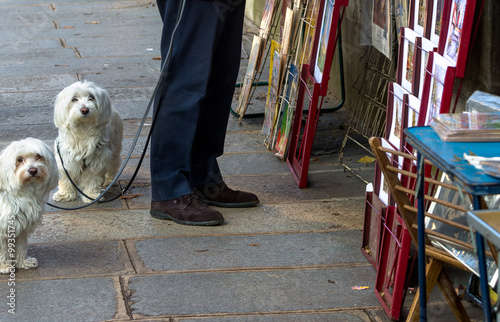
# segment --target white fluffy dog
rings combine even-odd
[[[108,185],[113,179],[121,164],[121,154],[123,131],[123,123],[119,115],[112,106],[108,92],[89,81],[76,82],[62,90],[56,97],[54,103],[54,122],[59,131],[55,144],[55,152],[59,151],[60,157],[56,156],[60,176],[58,190],[53,196],[54,201],[71,201],[77,199],[78,193],[69,180],[64,170],[63,165],[73,181],[88,196],[94,199],[100,195],[102,187]],[[92,201],[82,196],[82,200],[87,203]]]
[[[37,139],[29,138],[13,142],[1,152],[0,159],[0,273],[5,274],[9,273],[13,267],[27,269],[39,266],[36,258],[27,257],[27,243],[28,235],[34,231],[37,225],[41,223],[44,210],[44,205],[47,201],[50,191],[57,186],[58,178],[58,171],[54,155],[49,146]]]

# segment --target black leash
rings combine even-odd
[[[183,14],[186,0],[182,0],[180,5],[176,22],[172,34],[166,57],[160,72],[160,76],[142,119],[138,130],[135,136],[131,147],[125,161],[112,181],[100,195],[94,199],[84,194],[72,179],[64,166],[64,165],[59,148],[59,144],[56,139],[57,153],[59,157],[65,173],[71,183],[81,195],[93,201],[87,204],[71,208],[61,207],[47,202],[47,205],[62,210],[76,210],[88,207],[96,203],[105,203],[113,201],[125,194],[131,186],[136,177],[141,166],[146,153],[159,110],[159,103],[155,99],[159,90],[163,94],[165,87],[165,83],[168,73],[168,68],[171,59],[174,37]],[[100,201],[100,198],[106,194],[109,190],[117,181],[131,157],[136,145],[150,110],[154,103],[156,110],[153,116],[151,127],[147,136],[146,143],[136,168],[131,178],[126,187],[122,189],[121,194],[114,196],[110,199]]]

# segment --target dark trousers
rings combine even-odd
[[[157,201],[169,200],[192,192],[194,187],[199,189],[223,182],[216,158],[222,155],[230,109],[239,70],[245,0],[212,1],[208,0],[186,0],[184,12],[174,37],[174,44],[164,91],[157,97],[159,113],[156,118],[151,141],[151,172],[152,200]],[[157,4],[164,24],[161,42],[162,61],[164,61],[169,47],[180,4],[180,0],[158,0]]]

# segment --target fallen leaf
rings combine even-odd
[[[161,60],[161,56],[155,56],[151,59],[156,60]]]
[[[355,162],[360,163],[365,163],[363,164],[371,163],[375,162],[375,158],[367,156],[365,156],[363,157],[357,161]]]
[[[142,194],[140,193],[133,193],[135,194],[130,194],[124,195],[119,197],[119,199],[131,199],[136,198],[142,196]]]
[[[261,246],[261,244],[258,244],[253,243],[249,244],[249,246]]]
[[[85,22],[85,24],[100,24],[100,22],[98,21],[92,21],[88,22]]]
[[[328,283],[330,283],[335,284],[336,282],[332,280],[328,279]]]
[[[75,27],[73,26],[67,26],[65,27],[60,28],[62,29],[72,29]]]
[[[206,252],[210,250],[208,249],[205,249],[201,250],[195,250],[195,252]]]

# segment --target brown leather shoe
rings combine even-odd
[[[205,204],[221,207],[232,208],[238,208],[251,207],[257,205],[259,201],[258,197],[252,193],[230,189],[225,183],[222,183],[218,185],[212,185],[208,186],[203,189],[199,190],[195,189],[195,192]]]
[[[219,211],[212,209],[202,202],[194,193],[191,193],[171,200],[163,201],[152,201],[150,213],[152,217],[164,220],[171,220],[177,223],[186,225],[209,226],[219,225],[223,223],[224,219],[222,215]]]

